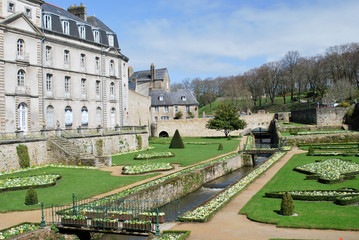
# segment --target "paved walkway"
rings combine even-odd
[[[207,223],[179,223],[172,227],[171,230],[191,230],[190,240],[209,240],[213,239],[220,240],[242,239],[251,240],[261,240],[274,238],[295,239],[332,239],[338,240],[342,238],[344,240],[359,240],[359,231],[353,231],[319,230],[306,229],[278,228],[272,224],[266,224],[254,222],[247,219],[246,215],[238,215],[239,210],[268,182],[289,159],[295,154],[304,152],[295,147],[294,149],[288,152],[287,155],[280,160],[260,177],[252,183],[242,192],[238,196],[231,200],[229,204],[222,209]]]
[[[30,211],[17,211],[6,213],[0,214],[0,230],[3,229],[8,228],[12,226],[17,225],[23,222],[32,222],[36,223],[41,221],[41,210],[34,210]],[[162,171],[160,175],[145,179],[125,186],[100,195],[94,196],[94,198],[101,198],[115,194],[125,190],[132,187],[137,186],[142,184],[170,174],[174,172],[179,171],[185,167],[179,167],[179,165],[174,163],[175,169],[168,171]],[[116,176],[122,176],[122,166],[116,166],[112,167],[101,168],[100,170],[107,171],[111,171],[111,175]],[[237,150],[200,162],[201,163],[209,161],[229,154],[238,152],[239,148]],[[186,167],[192,167],[200,163],[197,163]],[[241,145],[242,145],[245,139],[242,138]]]

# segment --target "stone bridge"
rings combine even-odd
[[[160,136],[172,136],[177,128],[181,136],[192,137],[202,136],[205,137],[220,136],[224,136],[223,132],[205,128],[207,123],[210,118],[196,118],[194,119],[165,120],[161,121],[160,119],[155,126],[154,124],[152,131],[152,135],[157,137]],[[240,117],[247,123],[246,129],[231,132],[230,135],[234,136],[243,135],[252,131],[252,129],[260,129],[267,130],[269,127],[271,122],[274,118],[274,114],[254,114],[250,115],[244,115]]]

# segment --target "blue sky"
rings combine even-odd
[[[148,69],[153,62],[157,68],[168,67],[171,82],[180,82],[184,79],[198,77],[202,78],[235,75],[241,73],[270,61],[280,60],[288,51],[297,50],[304,56],[312,56],[324,53],[327,48],[331,46],[354,42],[358,42],[359,38],[359,1],[355,0],[244,0],[134,0],[130,1],[118,0],[85,0],[81,1],[73,0],[48,0],[49,3],[65,8],[71,5],[82,3],[87,6],[88,15],[95,15],[117,33],[122,52],[130,58],[129,66],[133,67],[135,71]]]

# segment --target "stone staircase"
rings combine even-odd
[[[103,165],[99,162],[98,158],[91,154],[84,151],[66,138],[55,136],[51,136],[53,137],[48,138],[49,147],[49,151],[51,152],[52,157],[55,162],[59,163],[75,165],[79,165],[99,167]]]

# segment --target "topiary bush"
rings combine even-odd
[[[314,153],[314,149],[312,145],[310,145],[308,151],[308,155],[313,155]]]
[[[19,164],[21,168],[26,168],[30,167],[30,156],[29,158],[28,150],[27,146],[21,144],[16,147],[18,158],[19,156]]]
[[[227,140],[231,140],[232,139],[231,135],[228,135],[227,138]]]
[[[283,196],[281,203],[281,209],[280,211],[283,216],[292,216],[294,213],[294,207],[293,200],[289,192],[285,192],[285,194]]]
[[[184,145],[184,144],[180,135],[178,129],[176,129],[175,133],[171,141],[169,148],[173,148],[178,149],[185,148]]]
[[[223,150],[223,146],[222,143],[219,143],[218,150]]]
[[[34,205],[38,203],[38,198],[37,193],[33,187],[30,187],[27,192],[26,194],[25,201],[25,205]]]
[[[142,149],[142,137],[140,135],[136,135],[137,149]]]

